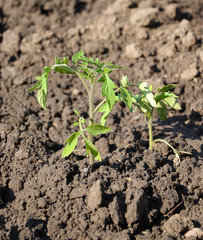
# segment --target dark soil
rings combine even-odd
[[[164,240],[179,239],[201,239],[203,220],[203,143],[202,139],[203,107],[203,0],[181,0],[177,1],[157,0],[142,1],[138,0],[73,0],[69,1],[57,0],[0,0],[0,167],[0,239],[21,240],[30,239],[57,240],[79,240],[86,239],[97,240],[160,239]],[[50,74],[47,107],[45,112],[38,104],[34,93],[25,91],[37,81],[33,78],[41,73],[43,66],[53,66],[55,57],[71,57],[73,53],[82,49],[88,57],[98,57],[103,61],[110,61],[128,68],[114,72],[111,76],[116,83],[126,73],[132,82],[146,81],[152,83],[156,88],[164,84],[178,83],[175,93],[180,96],[179,101],[182,107],[181,111],[170,111],[167,121],[161,122],[155,115],[154,124],[154,137],[159,137],[171,143],[177,149],[191,152],[193,156],[183,156],[179,165],[174,161],[175,157],[172,151],[164,144],[157,144],[154,152],[148,150],[148,135],[146,122],[139,112],[129,113],[123,104],[117,104],[109,118],[107,125],[114,129],[109,133],[95,138],[95,142],[100,150],[103,161],[94,165],[86,172],[88,161],[85,157],[81,142],[78,147],[79,151],[73,153],[70,158],[62,159],[61,155],[65,141],[75,129],[71,124],[77,119],[73,111],[73,107],[86,116],[88,111],[87,104],[87,95],[78,78],[57,74]],[[199,234],[187,232],[195,228]]]

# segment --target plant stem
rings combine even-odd
[[[153,150],[153,135],[152,126],[153,118],[152,117],[148,120],[148,124],[149,136],[149,149],[152,150]]]
[[[94,81],[92,85],[91,83],[89,94],[89,126],[91,126],[94,122]],[[94,157],[90,151],[89,156],[89,160],[91,166],[94,162]],[[88,132],[88,139],[92,144],[93,142],[93,136],[92,134]]]
[[[83,84],[86,89],[88,94],[90,94],[90,91],[86,83],[85,82],[85,81],[81,76],[80,74],[76,72],[77,75],[81,80]]]

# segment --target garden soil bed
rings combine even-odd
[[[57,0],[0,0],[0,184],[0,239],[21,240],[30,239],[57,240],[101,240],[160,239],[164,240],[181,239],[201,239],[203,219],[203,143],[202,139],[203,127],[203,46],[203,0],[182,0],[178,1],[156,0],[143,1],[139,0],[73,0],[69,1]],[[193,156],[182,156],[179,164],[173,153],[166,145],[157,143],[154,152],[148,150],[148,140],[147,123],[138,110],[130,114],[123,104],[117,103],[106,124],[112,128],[112,132],[95,138],[95,143],[101,152],[102,162],[89,166],[81,140],[76,150],[70,157],[62,159],[61,155],[66,139],[76,129],[71,125],[77,118],[73,111],[74,108],[88,118],[87,95],[76,77],[51,73],[48,82],[47,110],[42,110],[37,101],[34,92],[30,93],[25,91],[37,81],[33,78],[41,73],[43,66],[53,66],[55,57],[71,57],[73,53],[82,49],[88,57],[98,57],[102,61],[111,61],[127,68],[115,71],[110,77],[118,84],[122,75],[127,74],[131,82],[148,81],[156,88],[165,84],[178,83],[174,93],[180,96],[179,101],[182,111],[170,111],[167,121],[161,122],[155,115],[154,122],[154,137],[164,139],[177,149],[191,152]],[[99,103],[100,95],[98,90],[95,101]]]

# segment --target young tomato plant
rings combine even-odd
[[[124,101],[128,108],[132,111],[132,99],[131,101],[132,94],[128,91],[127,87],[130,86],[127,77],[123,77],[121,81],[120,87],[117,87],[110,77],[109,74],[117,68],[122,68],[121,66],[110,63],[112,62],[102,63],[97,59],[90,58],[86,58],[83,51],[79,51],[72,56],[72,64],[70,65],[67,58],[59,59],[61,58],[55,58],[55,64],[51,67],[45,67],[42,75],[36,77],[37,83],[27,91],[38,90],[37,97],[39,103],[43,109],[46,109],[47,91],[47,82],[49,74],[52,70],[59,73],[77,75],[81,81],[88,95],[89,103],[89,120],[87,124],[86,121],[83,117],[81,117],[78,111],[74,110],[78,117],[78,121],[72,125],[79,127],[79,131],[75,132],[67,139],[65,147],[62,154],[62,157],[66,157],[70,155],[76,147],[79,136],[84,138],[86,150],[89,157],[89,161],[92,166],[95,160],[101,161],[101,156],[93,141],[93,136],[106,133],[112,129],[105,126],[106,120],[116,102],[120,100]],[[103,98],[100,104],[98,104],[95,108],[94,101],[95,86],[98,82],[102,83],[101,91]],[[100,112],[104,112],[98,125],[94,121],[96,111]]]
[[[136,86],[138,87],[141,93],[134,96],[134,100],[135,99],[133,103],[135,104],[137,108],[139,108],[144,115],[146,119],[148,124],[149,138],[149,149],[153,151],[153,144],[156,142],[162,142],[168,145],[173,151],[175,155],[179,162],[180,162],[180,154],[190,154],[189,152],[181,151],[176,150],[176,149],[169,144],[169,143],[162,139],[153,139],[153,115],[155,108],[157,111],[157,113],[161,119],[162,120],[166,120],[168,111],[167,107],[170,107],[176,110],[180,110],[181,108],[179,104],[177,103],[176,98],[178,98],[178,96],[169,91],[173,89],[177,86],[174,84],[165,85],[164,87],[160,88],[159,87],[156,94],[152,93],[153,87],[151,84],[148,88],[146,82],[139,82]]]

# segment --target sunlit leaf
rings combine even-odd
[[[78,126],[79,124],[79,122],[75,122],[74,121],[73,126]]]
[[[70,155],[73,151],[75,148],[77,144],[78,137],[79,137],[81,133],[80,132],[76,132],[72,134],[65,143],[67,143],[63,151],[62,156],[62,157],[66,157]]]
[[[95,159],[95,160],[100,161],[101,161],[101,157],[99,152],[96,147],[93,143],[86,139],[85,140],[85,144],[88,155],[90,151],[91,152]]]
[[[158,88],[158,92],[166,92],[174,89],[177,85],[178,84],[169,84],[162,87],[163,88]]]
[[[93,124],[91,125],[87,128],[86,129],[88,132],[95,136],[101,134],[103,134],[112,130],[111,128],[103,126],[99,124]]]
[[[146,90],[147,83],[145,82],[139,82],[136,86],[142,91]]]
[[[58,72],[64,74],[76,74],[76,69],[68,65],[58,64],[59,65],[55,65],[51,68],[54,68],[55,72]]]
[[[79,112],[75,109],[73,109],[74,112],[79,118],[80,116]]]
[[[154,98],[154,94],[150,92],[148,93],[146,93],[146,98],[149,102],[152,107],[156,107],[156,102]]]
[[[113,105],[114,105],[115,97],[116,96],[114,91],[115,87],[116,89],[117,87],[109,77],[106,73],[105,76],[105,81],[103,82],[102,89],[102,93],[103,97],[106,97],[106,100],[108,104],[110,109],[112,109]]]
[[[102,116],[100,121],[101,125],[105,126],[107,119],[107,118],[111,111],[109,107],[108,103],[104,103],[102,106],[102,107],[99,108],[98,112],[104,112],[104,114]]]
[[[181,107],[180,106],[177,102],[175,98],[171,97],[167,98],[165,98],[164,101],[167,105],[174,109],[179,110],[181,110]]]
[[[76,63],[84,57],[84,51],[82,50],[76,53],[72,56],[72,62],[75,64]]]

